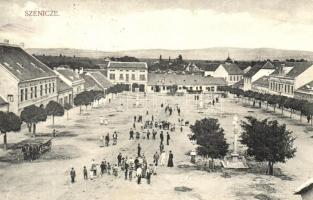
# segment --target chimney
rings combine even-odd
[[[22,42],[18,45],[22,48],[24,48],[25,45],[24,42]]]
[[[9,40],[8,39],[4,39],[3,41],[5,44],[9,44]]]
[[[279,68],[279,75],[284,75],[284,70],[285,64],[281,64],[281,66]]]

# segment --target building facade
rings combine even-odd
[[[240,81],[243,77],[243,70],[241,70],[237,64],[231,63],[227,63],[223,64],[220,64],[216,70],[215,71],[213,75],[213,77],[220,77],[225,79],[228,85],[232,85]]]
[[[54,69],[54,71],[58,76],[60,79],[73,88],[73,98],[75,98],[77,94],[78,94],[84,91],[85,90],[84,88],[85,80],[80,76],[78,71],[75,72],[74,70],[70,69],[66,66],[61,66],[59,67]]]
[[[173,86],[177,88],[177,93],[194,93],[192,92],[199,93],[201,92],[206,93],[213,93],[217,92],[217,88],[220,86],[227,86],[226,81],[222,78],[208,77],[204,77],[200,75],[187,75],[169,74],[165,74],[149,73],[147,92],[166,93],[170,93]]]
[[[275,71],[275,66],[268,61],[265,63],[259,63],[253,66],[248,72],[243,75],[243,90],[247,91],[248,90],[252,90],[252,83],[264,76],[268,76],[269,75]]]
[[[313,103],[313,81],[301,87],[294,92],[294,98],[295,98],[308,101]]]
[[[91,77],[97,84],[101,89],[99,90],[101,90],[105,93],[107,89],[113,85],[102,73],[98,72],[89,72],[87,73],[86,74],[86,75]]]
[[[253,82],[251,86],[251,90],[255,92],[266,94],[270,93],[269,92],[269,76],[262,76],[262,77]]]
[[[111,83],[116,84],[120,83],[121,84],[125,84],[129,85],[131,91],[135,85],[140,87],[141,89],[142,87],[145,92],[147,86],[148,78],[148,68],[147,63],[143,62],[122,62],[110,61],[107,68],[107,77]]]
[[[0,93],[9,104],[9,110],[19,115],[24,108],[31,105],[44,106],[51,100],[57,101],[57,75],[51,69],[34,57],[26,52],[21,48],[17,46],[6,44],[0,44],[0,74],[1,72],[0,81]]]
[[[73,105],[73,88],[69,85],[64,82],[64,81],[59,78],[57,80],[58,101],[58,103],[60,103],[63,107],[66,103],[67,104]]]
[[[272,94],[281,95],[289,97],[294,97],[294,92],[302,86],[313,81],[313,63],[309,62],[296,62],[292,63],[287,63],[282,65],[269,76],[269,92]]]

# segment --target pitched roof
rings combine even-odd
[[[205,71],[215,71],[218,67],[220,64],[218,63],[196,63],[196,67],[197,66],[201,69]]]
[[[67,79],[72,81],[76,81],[83,80],[80,76],[80,75],[76,73],[71,69],[63,68],[63,67],[61,68],[56,68],[55,70],[62,75]]]
[[[244,81],[242,78],[241,80],[237,82],[232,85],[234,87],[242,88],[244,85]]]
[[[104,88],[108,88],[113,85],[101,72],[89,72],[90,76],[102,87]]]
[[[18,79],[22,81],[47,77],[54,77],[57,75],[50,68],[31,55],[27,53],[21,48],[16,46],[12,46],[3,44],[0,44],[0,65],[2,66],[12,74]]]
[[[287,61],[286,66],[293,66],[294,68],[286,74],[286,76],[291,77],[296,77],[302,73],[306,70],[313,65],[313,63],[311,62],[291,62],[293,63],[288,62]]]
[[[244,77],[248,77],[250,78],[254,76],[261,68],[262,70],[263,63],[258,63],[254,65],[248,72],[243,75]]]
[[[313,81],[310,82],[302,86],[295,91],[296,92],[302,92],[313,93]]]
[[[257,86],[264,87],[268,87],[269,85],[269,81],[268,83],[269,77],[270,76],[262,76],[262,77],[253,82],[252,85]]]
[[[85,89],[90,90],[102,90],[101,86],[89,75],[85,74],[80,75],[82,76],[82,77],[85,81],[84,85]]]
[[[165,74],[149,73],[148,76],[148,85],[227,85],[225,80],[223,79],[225,78],[210,77],[206,77],[199,75],[187,75],[169,74]]]
[[[0,96],[0,106],[4,105],[8,105],[9,104],[4,98]]]
[[[276,68],[271,62],[267,61],[262,67],[262,69],[276,69]]]
[[[114,61],[110,61],[107,68],[120,68],[137,69],[148,69],[147,63],[145,62],[122,62]]]
[[[243,75],[243,70],[241,70],[237,64],[225,63],[226,64],[221,64],[228,73],[228,74],[233,75]]]
[[[254,76],[256,73],[262,69],[271,69],[275,70],[276,67],[268,61],[264,62],[262,62],[255,64],[245,75],[244,73],[244,77],[250,77],[250,78]]]
[[[312,189],[313,187],[313,178],[310,179],[303,184],[298,188],[295,190],[295,194],[302,194]]]
[[[60,92],[70,90],[72,90],[72,87],[67,84],[62,80],[58,77],[57,80],[57,91]]]

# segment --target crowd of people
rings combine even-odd
[[[105,175],[112,175],[116,177],[121,177],[122,175],[124,179],[131,181],[136,178],[137,184],[141,184],[143,178],[146,179],[147,184],[150,184],[153,175],[157,175],[158,167],[174,167],[174,155],[172,151],[168,149],[168,156],[166,155],[165,146],[170,146],[171,137],[170,132],[175,132],[175,125],[164,119],[158,121],[153,114],[150,117],[148,109],[146,112],[146,116],[138,115],[133,116],[133,124],[129,132],[129,140],[138,140],[136,156],[123,155],[120,152],[116,157],[116,162],[110,162],[104,159],[97,163],[92,159],[90,166],[83,166],[82,173],[85,180],[92,180],[98,177],[101,177]],[[154,141],[158,139],[160,143],[159,148],[153,155],[152,159],[147,159],[140,143],[150,139]],[[161,107],[166,115],[171,116],[176,109],[178,116],[182,132],[182,123],[183,119],[180,119],[181,111],[177,104],[175,108],[168,105],[164,107],[161,103]],[[110,140],[110,136],[108,132],[105,137],[103,136],[100,137],[100,146],[109,146]],[[75,183],[76,173],[73,167],[70,172],[71,182]],[[117,144],[118,133],[115,130],[112,136],[113,142],[113,146]],[[100,121],[101,123],[102,117]],[[134,155],[133,151],[132,155]],[[151,162],[147,161],[151,160]]]

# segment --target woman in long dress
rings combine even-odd
[[[160,165],[163,166],[165,165],[165,161],[166,155],[165,151],[162,151],[161,155],[160,156]]]
[[[168,166],[169,167],[173,167],[174,166],[173,163],[173,154],[171,150],[169,153]]]

